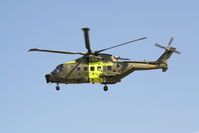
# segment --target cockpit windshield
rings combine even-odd
[[[63,64],[61,64],[57,66],[56,69],[51,72],[52,76],[53,75],[62,71],[63,71]]]

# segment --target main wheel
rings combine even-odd
[[[60,87],[58,86],[56,86],[56,90],[59,91],[60,89]]]
[[[108,91],[108,86],[105,85],[103,89],[105,90],[103,91]]]

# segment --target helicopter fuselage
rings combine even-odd
[[[125,77],[131,73],[138,70],[143,70],[160,69],[167,66],[155,61],[153,62],[149,62],[143,61],[145,62],[131,61],[116,61],[118,60],[113,61],[113,60],[109,61],[105,61],[85,62],[81,62],[80,60],[77,60],[69,62],[60,65],[50,74],[45,75],[47,83],[52,82],[50,83],[55,83],[60,84],[58,83],[69,84],[90,83],[112,84],[114,84],[121,81],[121,79]]]

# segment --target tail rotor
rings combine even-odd
[[[176,48],[172,47],[171,46],[172,43],[174,39],[172,36],[169,42],[167,47],[161,45],[157,43],[154,45],[160,48],[162,48],[166,50],[167,51],[172,51],[178,54],[181,54],[181,52],[176,50]]]

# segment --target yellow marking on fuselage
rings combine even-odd
[[[66,62],[66,64],[69,64],[76,63],[75,59],[74,61]]]
[[[158,65],[148,65],[148,67],[156,67]]]
[[[99,62],[93,62],[89,63],[88,73],[89,75],[89,82],[92,83],[103,83],[103,78],[100,77],[100,74],[103,73],[104,69],[103,71],[104,68],[102,67],[107,66],[111,66],[114,64],[111,62],[112,63],[108,62],[110,63],[105,63],[101,61],[97,61]],[[91,70],[91,67],[94,67],[94,71]],[[99,67],[101,67],[100,71],[99,69],[98,66]]]
[[[103,71],[105,65],[106,66],[113,66],[113,63],[111,62],[107,62],[107,63],[100,61],[96,62],[92,62],[88,63],[88,74],[89,82],[92,83],[103,83],[103,81],[104,79],[100,77],[100,74],[102,74],[104,70]],[[67,62],[64,64],[71,64],[76,63],[75,59],[74,61]],[[94,67],[94,70],[92,71],[91,72],[91,67]],[[99,71],[98,67],[101,67]]]

